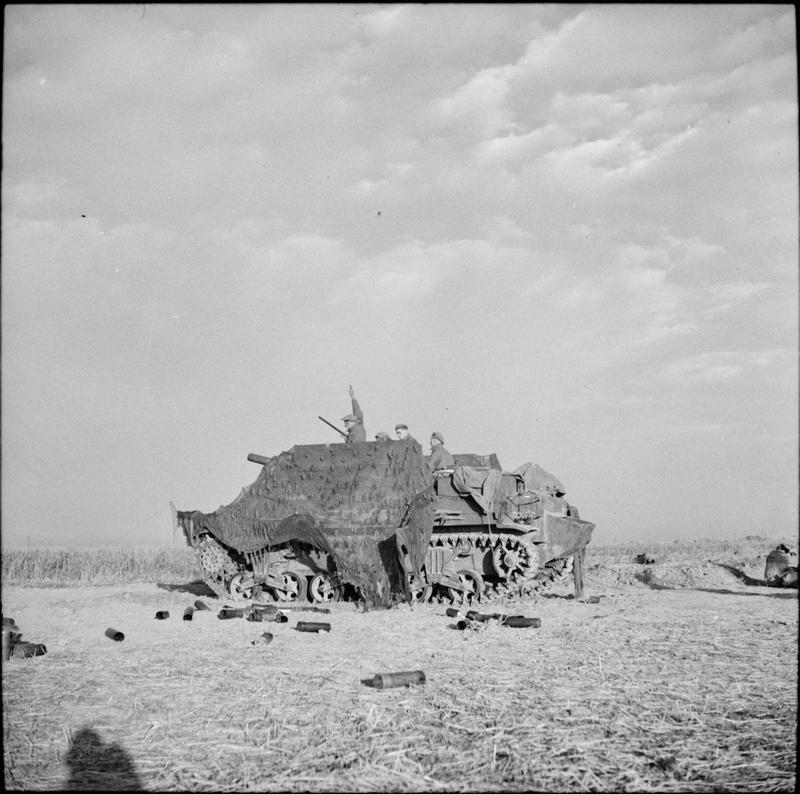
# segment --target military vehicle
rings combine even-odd
[[[539,467],[528,464],[513,472],[503,472],[496,455],[456,455],[454,468],[431,473],[418,441],[412,440],[298,445],[272,458],[250,453],[247,459],[262,466],[259,476],[233,502],[210,513],[179,511],[174,515],[189,545],[197,550],[207,585],[222,598],[245,601],[266,596],[279,601],[335,601],[348,594],[371,606],[386,606],[399,601],[425,601],[435,596],[459,603],[489,599],[494,594],[534,592],[570,571],[570,561],[575,560],[576,593],[582,586],[580,563],[594,525],[579,518],[577,510],[565,501],[562,484]]]
[[[434,472],[434,491],[436,495],[434,522],[425,564],[419,579],[412,577],[412,596],[418,600],[428,600],[437,590],[453,601],[486,600],[492,595],[529,594],[548,587],[571,573],[576,576],[576,594],[582,592],[582,568],[573,571],[576,560],[581,567],[585,548],[590,540],[594,524],[580,519],[578,510],[564,499],[565,489],[559,481],[539,466],[528,463],[511,472],[503,470],[496,455],[456,454],[454,468]]]

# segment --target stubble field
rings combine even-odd
[[[600,596],[598,603],[575,602],[568,582],[540,597],[486,604],[485,611],[540,617],[541,628],[514,629],[491,622],[459,632],[442,602],[361,613],[353,603],[332,604],[330,615],[292,611],[284,624],[217,619],[220,602],[186,577],[162,575],[149,582],[47,587],[46,570],[27,583],[3,561],[2,615],[15,618],[26,640],[47,645],[45,656],[11,659],[2,666],[5,789],[364,791],[484,791],[488,790],[597,791],[794,791],[795,783],[797,706],[797,592],[748,584],[763,574],[763,556],[775,545],[760,538],[751,544],[664,544],[648,548],[656,563],[635,565],[633,548],[588,547],[585,596]],[[423,669],[424,685],[379,690],[362,683],[375,673]],[[297,620],[328,620],[331,633],[309,634],[296,631]],[[181,615],[199,598],[212,608],[184,622]],[[113,642],[103,634],[109,626],[125,633],[124,642]],[[275,638],[267,646],[257,641],[266,630]],[[169,620],[154,620],[156,610],[169,610]]]

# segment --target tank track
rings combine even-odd
[[[248,603],[254,599],[259,600],[262,589],[258,589],[259,594],[252,597],[245,597],[232,591],[231,580],[238,574],[245,574],[249,570],[244,562],[237,561],[233,553],[210,535],[205,535],[200,540],[196,548],[200,564],[203,571],[205,584],[221,599],[238,603]],[[303,600],[306,598],[304,589]]]
[[[209,535],[204,535],[197,547],[198,557],[204,573],[204,580],[207,585],[219,598],[230,600],[232,596],[225,584],[226,578],[229,579],[239,571],[239,567],[226,549],[215,539]]]
[[[494,533],[444,533],[438,532],[431,536],[430,547],[455,549],[470,544],[483,553],[491,550],[497,580],[485,581],[484,590],[476,600],[481,603],[502,599],[532,595],[543,592],[571,577],[573,568],[573,556],[543,562],[538,544],[526,542],[517,536],[502,532]],[[439,601],[451,600],[450,589],[445,587],[439,594]]]
[[[527,543],[515,536],[505,533],[475,533],[467,535],[462,533],[437,533],[431,537],[430,548],[460,549],[465,559],[476,548],[480,554],[491,553],[497,579],[484,582],[484,589],[476,600],[482,604],[495,600],[534,595],[566,580],[572,575],[573,557],[552,560],[542,564],[541,555],[536,544]],[[227,549],[211,536],[206,534],[197,547],[199,560],[204,573],[204,582],[220,599],[227,600],[234,598],[226,584],[234,575],[244,570],[233,558]],[[449,587],[439,587],[438,601],[453,600]]]

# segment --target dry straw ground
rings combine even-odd
[[[212,609],[183,622],[182,613],[202,592],[182,577],[141,583],[58,588],[32,587],[8,578],[4,558],[3,615],[14,617],[28,640],[47,644],[46,656],[11,660],[3,665],[4,772],[6,789],[93,789],[319,791],[794,791],[795,785],[797,694],[797,592],[749,585],[732,568],[756,579],[774,542],[756,538],[737,544],[666,544],[644,548],[589,548],[586,595],[600,595],[599,604],[575,602],[567,584],[546,596],[515,603],[493,603],[490,610],[541,617],[540,629],[513,629],[485,623],[480,630],[455,631],[442,603],[362,613],[352,603],[332,605],[330,634],[297,633],[296,620],[326,617],[296,611],[284,625],[217,619],[217,599],[204,597]],[[377,691],[361,682],[377,672],[424,669],[428,680],[421,686]],[[636,551],[652,553],[657,563],[646,567],[632,562]],[[108,626],[125,632],[125,641],[116,644],[103,635]],[[275,636],[270,645],[252,645],[266,629]],[[171,611],[168,621],[153,620],[159,609]]]

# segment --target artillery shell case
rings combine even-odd
[[[523,628],[531,627],[532,628],[539,628],[541,625],[541,620],[538,618],[528,618],[520,616],[513,616],[507,618],[503,621],[503,625],[510,627]]]
[[[414,671],[406,671],[394,673],[374,674],[373,687],[380,689],[403,686],[408,686],[414,684],[424,684],[426,680],[425,671],[418,670]]]
[[[297,631],[304,632],[309,632],[316,633],[322,631],[330,632],[331,628],[330,623],[318,622],[312,622],[298,621],[296,627]]]

